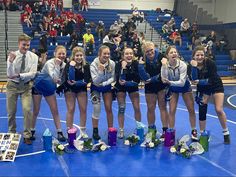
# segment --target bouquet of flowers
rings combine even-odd
[[[140,140],[139,136],[135,135],[137,134],[134,134],[130,135],[125,139],[124,144],[127,145],[132,146],[136,145],[139,141]]]
[[[74,140],[74,146],[75,146],[77,150],[84,152],[90,151],[95,152],[103,151],[107,150],[110,146],[106,145],[106,143],[102,141],[97,142],[99,143],[93,144],[93,143],[91,138],[84,139],[82,140],[77,138],[77,140]]]
[[[81,140],[77,138],[78,139],[74,140],[74,145],[77,150],[85,152],[88,151],[92,150],[93,145],[92,140],[93,139],[89,138]]]
[[[179,140],[177,140],[177,144],[176,144],[170,148],[170,152],[175,154],[180,155],[186,158],[190,158],[193,155],[197,154],[201,154],[205,151],[204,150],[200,143],[196,142],[191,143],[188,147],[187,143],[190,139],[190,136],[189,135],[185,135]]]
[[[65,151],[65,147],[62,143],[61,145],[57,139],[53,139],[52,144],[53,144],[52,149],[52,151],[57,153],[59,155],[63,155]]]
[[[103,151],[107,150],[110,146],[106,145],[106,143],[102,141],[100,141],[96,144],[94,144],[91,150],[92,151],[94,152]]]
[[[149,148],[154,148],[158,146],[160,143],[161,145],[161,141],[158,139],[153,139],[152,137],[152,133],[150,132],[146,134],[144,142],[139,146]]]

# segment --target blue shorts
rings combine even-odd
[[[99,93],[104,93],[111,92],[112,88],[111,90],[111,85],[103,86],[99,86],[99,87],[92,84],[91,85],[91,92],[94,91],[101,92]]]
[[[174,86],[170,86],[170,91],[174,93],[183,93],[192,92],[192,90],[189,80],[186,80],[185,85],[182,87]]]

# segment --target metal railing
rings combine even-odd
[[[5,7],[5,11],[4,9],[5,15],[5,55],[7,61],[8,51],[8,22],[7,15],[6,4]]]

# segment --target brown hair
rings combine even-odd
[[[19,35],[18,38],[18,42],[23,41],[30,41],[31,39],[31,37],[24,33],[24,34]]]
[[[98,53],[98,57],[100,57],[102,53],[103,50],[105,49],[109,49],[110,51],[110,48],[108,46],[104,45],[103,45],[99,48]],[[110,73],[112,69],[110,65],[110,58],[108,61],[108,70]]]
[[[124,54],[127,49],[131,49],[133,53],[133,57],[132,60],[135,60],[134,52],[132,48],[128,47],[124,48],[124,50],[122,52],[122,59],[120,60],[124,60]]]
[[[176,49],[176,50],[179,56],[179,53],[176,47],[177,46],[172,45],[170,46],[166,49],[165,56],[167,57],[168,54],[172,48]]]
[[[203,51],[204,53],[204,57],[205,55],[205,47],[201,45],[199,45],[195,47],[192,53],[192,57],[194,57],[194,55],[195,55],[197,51]]]

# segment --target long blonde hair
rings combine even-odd
[[[86,58],[84,49],[81,47],[74,47],[71,54],[70,61],[72,61],[73,59],[73,62],[75,57],[76,53],[81,52],[83,54],[82,67],[83,68],[86,64]]]

